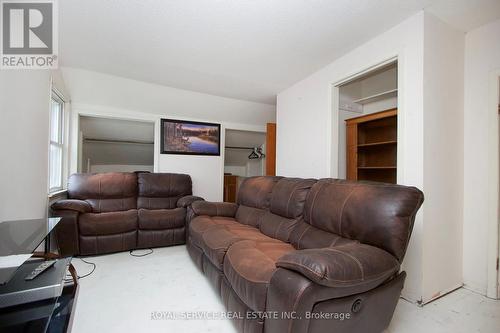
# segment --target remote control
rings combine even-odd
[[[48,268],[54,265],[57,260],[47,260],[49,261],[45,261],[38,266],[30,273],[25,277],[25,280],[32,280],[37,277],[37,276],[43,272]]]

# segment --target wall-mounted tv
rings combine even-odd
[[[220,156],[220,124],[168,119],[161,119],[161,154],[203,155]]]

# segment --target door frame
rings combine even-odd
[[[500,95],[500,67],[490,73],[490,86],[488,107],[489,111],[489,126],[488,130],[489,136],[489,149],[488,153],[489,159],[489,168],[488,209],[488,272],[487,291],[486,296],[490,298],[500,299],[500,277],[497,264],[500,253],[500,234],[499,236],[500,228],[499,212],[500,204],[500,168],[499,157],[500,139],[499,122],[500,118],[498,106]]]
[[[264,125],[258,125],[254,126],[250,125],[230,124],[226,124],[221,130],[221,156],[223,160],[221,167],[222,177],[224,177],[225,164],[226,142],[225,143],[226,135],[226,131],[235,131],[250,132],[261,133],[267,136],[267,127]],[[266,171],[266,162],[262,162],[262,174],[265,175]],[[264,143],[264,151],[267,157],[267,150],[266,143]]]
[[[73,104],[72,107],[71,123],[70,128],[70,174],[80,172],[82,167],[81,154],[82,140],[80,132],[80,118],[83,116],[99,118],[115,119],[144,122],[149,122],[154,124],[154,153],[153,168],[154,172],[158,172],[159,163],[160,121],[161,116],[150,114],[103,107],[98,107],[82,104]]]
[[[404,176],[403,169],[403,144],[405,128],[405,116],[403,100],[403,67],[403,57],[402,53],[398,53],[391,56],[386,57],[363,67],[359,70],[353,73],[348,74],[338,81],[331,83],[330,99],[331,105],[331,127],[329,145],[328,149],[330,154],[330,160],[329,171],[330,177],[339,178],[339,150],[338,145],[331,144],[334,140],[334,136],[338,136],[336,142],[338,143],[339,134],[340,118],[339,114],[340,110],[340,86],[347,84],[369,73],[394,63],[396,63],[398,75],[397,79],[398,91],[398,101],[397,106],[398,110],[397,135],[397,139],[398,143],[397,148],[397,183],[403,183]]]
[[[270,122],[266,124],[266,140],[265,147],[266,159],[265,170],[264,174],[267,176],[276,176],[276,152],[277,124],[275,123],[270,123]],[[272,144],[272,146],[269,145]]]

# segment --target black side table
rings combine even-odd
[[[4,286],[0,286],[0,292],[8,292],[26,285],[30,283],[36,283],[37,286],[52,286],[60,284],[60,295],[42,300],[8,307],[0,308],[0,332],[49,333],[61,333],[66,332],[71,323],[73,310],[77,295],[78,289],[78,284],[73,282],[67,273],[71,263],[71,258],[64,258],[58,260],[54,265],[35,279],[31,281],[24,281],[25,276],[45,259],[41,259],[31,260],[23,264],[16,272],[14,276],[9,283]]]
[[[11,256],[34,254],[31,258],[18,267],[6,267],[0,273],[0,332],[55,333],[66,332],[71,325],[73,311],[78,292],[78,283],[75,270],[71,264],[71,257],[61,258],[56,254],[51,253],[50,234],[61,218],[46,218],[42,219],[25,220],[4,222],[0,223],[0,259],[7,259]],[[56,259],[56,263],[34,279],[26,282],[25,277],[46,259]],[[45,240],[45,251],[40,253],[33,253],[39,246]]]

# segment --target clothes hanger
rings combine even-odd
[[[258,153],[257,155],[258,151],[258,148],[253,148],[252,152],[251,153],[248,157],[250,159],[259,159],[260,157]]]

